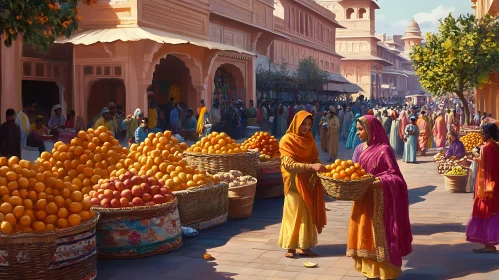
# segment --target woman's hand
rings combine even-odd
[[[325,166],[323,164],[319,163],[317,163],[309,165],[309,168],[314,171],[317,172],[326,172],[327,170]]]

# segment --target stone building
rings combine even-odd
[[[491,73],[489,77],[490,83],[483,86],[483,88],[476,90],[476,100],[477,110],[483,112],[491,113],[494,119],[499,119],[499,77],[499,73]],[[499,16],[499,0],[471,0],[472,4],[472,8],[474,9],[476,17],[480,18],[487,14],[494,16]]]
[[[142,0],[138,1],[100,0],[96,5],[79,7],[83,19],[80,24],[81,31],[51,47],[46,55],[37,52],[17,41],[10,49],[2,45],[2,94],[0,100],[2,114],[9,107],[20,111],[22,98],[29,98],[44,104],[38,109],[50,115],[51,106],[58,103],[62,104],[65,113],[74,108],[77,115],[89,120],[111,101],[123,106],[126,113],[131,113],[137,108],[147,109],[149,95],[153,95],[156,102],[163,103],[172,95],[177,97],[175,102],[185,101],[189,107],[196,108],[201,98],[210,106],[213,98],[241,99],[248,104],[250,99],[255,99],[255,58],[258,53],[267,54],[271,43],[283,36],[274,32],[274,0]]]

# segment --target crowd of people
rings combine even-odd
[[[403,158],[404,162],[415,162],[417,150],[424,154],[433,146],[433,138],[438,147],[446,147],[445,141],[450,141],[445,157],[463,157],[466,152],[463,145],[459,140],[459,128],[456,115],[445,116],[445,112],[439,111],[436,118],[426,116],[428,108],[406,110],[407,106],[392,108],[390,113],[384,110],[369,110],[367,114],[350,112],[347,121],[338,116],[336,108],[332,104],[327,111],[319,118],[307,110],[299,110],[293,117],[284,136],[280,139],[281,165],[285,195],[282,220],[278,244],[282,248],[286,250],[285,257],[294,258],[298,255],[313,257],[320,256],[311,250],[318,242],[317,234],[321,234],[327,223],[324,195],[317,173],[327,172],[326,166],[321,162],[312,127],[318,118],[321,129],[321,149],[328,149],[330,157],[336,155],[338,138],[342,138],[350,149],[354,148],[352,163],[360,165],[365,171],[373,175],[375,179],[361,199],[354,201],[350,218],[346,253],[354,260],[354,268],[368,279],[397,279],[402,273],[402,258],[412,253],[412,235],[409,214],[408,186],[400,170],[395,153],[404,145]],[[478,166],[475,181],[474,204],[471,218],[466,231],[467,241],[483,244],[482,248],[472,250],[477,253],[495,253],[499,238],[498,222],[499,204],[499,175],[496,168],[499,164],[499,131],[497,123],[489,119],[480,129],[483,142],[479,152],[471,158]]]

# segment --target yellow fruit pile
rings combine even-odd
[[[279,143],[277,139],[273,136],[272,136],[267,132],[256,132],[255,134],[244,142],[243,141],[242,147],[248,149],[257,149],[261,155],[266,155],[269,157],[261,157],[259,160],[264,161],[269,158],[275,158],[280,157],[279,147]]]
[[[3,234],[9,234],[17,232],[26,232],[62,229],[78,225],[84,221],[92,218],[95,214],[90,208],[90,201],[83,201],[83,194],[78,186],[68,181],[64,182],[62,179],[58,179],[58,172],[53,172],[52,164],[48,161],[41,162],[37,160],[33,163],[13,157],[9,158],[0,157],[0,194],[1,198],[0,211],[0,229]]]
[[[349,181],[358,179],[366,175],[367,173],[360,165],[359,163],[353,163],[352,160],[343,161],[338,159],[331,165],[326,165],[327,172],[323,173],[323,175],[330,178]]]
[[[466,151],[471,152],[474,148],[483,144],[483,140],[480,134],[480,133],[475,132],[471,132],[460,138],[460,140],[464,145],[466,149]]]
[[[112,172],[110,175],[118,177],[123,174],[128,170],[140,176],[154,177],[159,180],[173,191],[184,190],[188,188],[204,185],[212,182],[211,177],[207,176],[206,172],[195,167],[186,165],[188,164],[183,158],[183,153],[187,148],[187,143],[179,143],[177,139],[173,137],[171,131],[165,131],[164,133],[160,132],[156,134],[150,133],[148,136],[140,145],[134,144],[130,147],[130,152],[124,163],[125,168]]]
[[[212,154],[235,154],[248,152],[246,148],[237,143],[225,133],[213,132],[207,136],[203,138],[195,144],[188,148],[187,151],[195,153]]]
[[[128,149],[121,147],[118,140],[114,138],[112,133],[107,131],[105,127],[101,126],[95,130],[91,128],[86,131],[79,131],[77,137],[71,140],[70,144],[65,144],[61,142],[55,143],[52,153],[45,152],[41,154],[39,160],[41,164],[47,165],[57,178],[61,179],[65,182],[70,182],[78,187],[79,190],[85,195],[89,193],[92,186],[96,184],[102,178],[109,178],[112,171],[124,168],[124,162],[128,153]]]

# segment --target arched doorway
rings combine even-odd
[[[122,80],[118,79],[101,79],[96,81],[92,84],[90,92],[87,101],[87,118],[88,122],[91,122],[95,116],[100,115],[102,108],[107,106],[111,102],[122,106],[123,112],[127,112],[126,107],[126,91],[125,86]]]
[[[215,73],[214,80],[214,93],[213,100],[223,100],[227,102],[241,100],[244,102],[246,101],[246,91],[244,78],[241,70],[237,67],[231,64],[226,63],[218,67]]]
[[[54,82],[42,81],[26,80],[22,80],[22,97],[23,101],[32,101],[37,104],[36,109],[36,114],[29,116],[30,120],[30,123],[34,123],[35,115],[42,115],[44,118],[44,123],[48,123],[51,116],[51,111],[53,106],[60,103],[61,101],[59,97],[59,89],[58,85]],[[22,109],[20,108],[12,108],[17,111]]]
[[[175,103],[185,102],[189,106],[197,106],[196,94],[197,92],[193,85],[190,70],[183,60],[173,55],[170,54],[160,60],[159,64],[155,65],[155,70],[153,74],[153,79],[152,83],[154,95],[154,99],[157,105],[161,108],[169,101],[170,97],[173,97]]]

